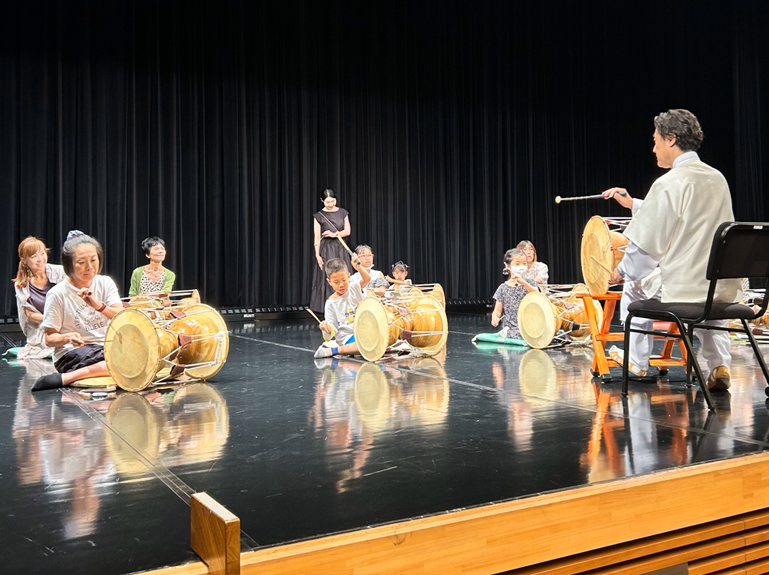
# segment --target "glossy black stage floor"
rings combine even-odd
[[[489,330],[488,317],[453,315],[445,356],[373,365],[354,359],[313,361],[312,353],[322,339],[313,321],[290,321],[248,325],[233,324],[229,360],[214,382],[91,400],[72,390],[29,393],[33,380],[51,364],[0,365],[0,469],[3,573],[124,573],[175,565],[196,559],[189,547],[189,496],[196,491],[206,491],[241,519],[243,551],[332,533],[653,472],[673,467],[760,452],[769,448],[769,424],[762,377],[748,346],[734,345],[733,390],[716,398],[718,414],[709,413],[698,390],[684,388],[682,369],[672,369],[670,379],[654,384],[635,384],[624,401],[616,384],[593,383],[590,371],[591,349],[576,347],[546,351],[471,343],[472,334]]]

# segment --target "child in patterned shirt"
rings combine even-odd
[[[498,287],[493,297],[496,301],[491,320],[492,326],[497,327],[501,319],[508,338],[521,338],[518,322],[518,309],[523,298],[528,292],[538,291],[535,280],[529,277],[524,277],[527,271],[527,256],[522,250],[515,248],[507,251],[504,257],[505,275],[509,274],[510,278]]]

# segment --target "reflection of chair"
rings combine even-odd
[[[658,300],[643,300],[632,303],[628,308],[629,312],[625,322],[624,345],[625,350],[629,349],[630,332],[658,335],[659,332],[631,328],[631,321],[634,317],[675,322],[680,334],[666,333],[667,337],[673,337],[682,340],[687,349],[687,382],[691,384],[691,370],[694,369],[709,408],[714,409],[711,397],[692,348],[694,329],[702,329],[744,332],[748,338],[768,384],[769,373],[747,321],[762,317],[767,308],[767,297],[763,300],[761,309],[755,313],[751,307],[738,303],[718,303],[713,301],[717,283],[720,279],[758,278],[769,282],[769,223],[747,223],[725,222],[720,225],[714,236],[707,268],[706,277],[710,283],[705,303],[675,302],[662,302]],[[707,321],[736,319],[741,322],[742,328],[706,326],[701,324]],[[623,367],[623,394],[627,394],[629,362],[625,361]]]

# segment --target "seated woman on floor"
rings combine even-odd
[[[32,391],[62,387],[82,379],[106,376],[110,374],[105,362],[103,346],[109,320],[122,309],[116,284],[111,278],[99,275],[103,265],[103,250],[98,241],[82,232],[70,232],[62,250],[62,264],[68,279],[54,286],[48,293],[41,327],[45,330],[45,344],[53,348],[54,365],[58,373],[43,376],[36,381]]]
[[[19,262],[18,272],[14,282],[18,313],[19,325],[27,340],[26,346],[17,350],[18,359],[34,359],[51,357],[52,349],[45,344],[45,334],[41,326],[47,293],[57,284],[67,279],[62,266],[48,263],[48,249],[42,241],[30,235],[20,243],[18,248]]]
[[[147,265],[138,267],[132,272],[129,294],[129,298],[142,294],[158,293],[172,291],[175,280],[175,274],[162,265],[166,256],[165,241],[158,237],[149,237],[142,241],[141,247],[149,261]]]
[[[538,261],[536,249],[531,241],[527,240],[522,240],[517,244],[516,248],[521,250],[525,253],[527,260],[527,269],[526,276],[532,278],[540,286],[546,286],[549,279],[549,273],[548,266],[542,262]]]

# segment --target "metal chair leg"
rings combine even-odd
[[[752,348],[768,385],[769,385],[769,373],[764,358],[759,349],[756,341],[749,326],[746,319],[741,319],[744,330],[748,337]],[[767,395],[769,395],[769,388],[767,391]]]
[[[687,349],[687,365],[689,362],[689,357],[691,357],[691,362],[695,372],[707,404],[709,409],[715,412],[716,410],[712,400],[712,397],[707,386],[707,381],[703,376],[698,362],[695,357],[692,342],[687,332],[688,331],[681,331],[685,338],[683,340]],[[681,329],[683,329],[681,322],[676,316],[673,316]],[[690,331],[693,335],[694,327],[691,323],[689,333]]]
[[[624,329],[624,339],[623,348],[624,359],[622,367],[622,395],[627,397],[628,393],[629,362],[630,336],[631,324],[632,320],[635,316],[631,311],[626,318]]]
[[[693,351],[687,353],[687,365],[686,369],[687,387],[692,387],[694,378],[694,372],[692,368],[696,362],[696,357],[694,356]],[[688,324],[688,331],[686,332],[688,335],[690,343],[693,345],[694,337],[694,328],[693,324]]]

